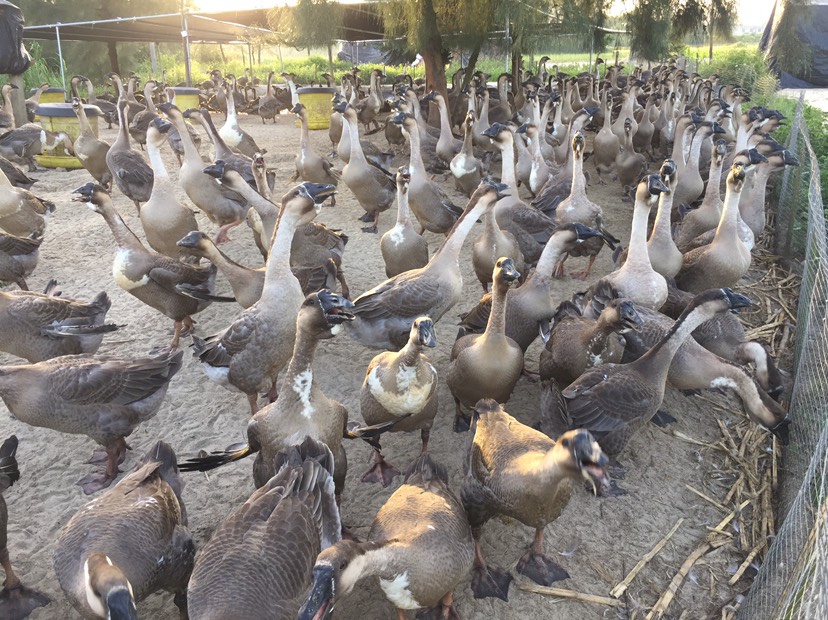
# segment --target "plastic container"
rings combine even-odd
[[[297,89],[297,94],[300,102],[306,107],[308,114],[308,126],[310,130],[328,129],[330,125],[331,103],[332,96],[337,92],[335,89],[326,87],[306,87]],[[301,122],[296,124],[301,127]]]
[[[188,109],[199,109],[200,105],[200,98],[199,100],[200,91],[198,88],[182,87],[173,87],[174,97],[173,104],[182,112]]]
[[[50,87],[42,92],[39,100],[39,104],[56,103],[64,103],[66,100],[64,88]]]
[[[80,124],[70,103],[42,103],[36,107],[36,113],[40,118],[40,123],[43,129],[53,132],[62,132],[68,135],[73,142],[80,135]],[[48,151],[36,156],[37,163],[48,168],[55,168],[78,169],[83,168],[81,161],[75,157],[66,153],[62,143],[58,143],[53,151]],[[103,114],[97,106],[86,104],[84,109],[93,133],[98,137],[98,118]]]

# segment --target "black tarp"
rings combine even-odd
[[[23,35],[24,19],[22,11],[16,6],[5,0],[0,0],[0,74],[22,74],[28,69],[32,61],[23,44]]]
[[[783,71],[779,71],[781,88],[828,88],[828,0],[813,0],[810,6],[797,8],[801,12],[797,16],[796,27],[797,35],[802,44],[808,48],[811,56],[811,63],[808,71],[797,75],[793,75]],[[783,10],[793,10],[786,6],[784,0],[777,0],[760,42],[760,50],[767,51],[773,48],[774,40]],[[776,68],[771,64],[771,70]]]

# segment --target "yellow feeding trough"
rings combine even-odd
[[[80,134],[80,125],[70,103],[45,103],[37,106],[36,113],[40,118],[40,123],[43,129],[56,133],[65,133],[73,143]],[[58,141],[54,149],[36,156],[37,162],[44,167],[51,168],[79,169],[83,167],[81,161],[74,156],[66,152],[62,142]],[[98,117],[103,114],[98,107],[93,105],[84,105],[84,109],[93,132],[97,138],[98,132]]]
[[[306,107],[308,114],[308,125],[310,130],[328,129],[330,125],[331,103],[331,98],[336,92],[334,88],[320,87],[306,87],[297,89],[299,101]]]
[[[51,87],[41,93],[38,103],[63,103],[66,101],[65,96],[65,91],[63,88]],[[38,89],[31,89],[30,96],[34,95]],[[34,118],[35,122],[39,122],[40,118],[36,115]]]
[[[199,89],[186,87],[173,87],[174,97],[173,104],[182,112],[188,109],[198,109],[200,106],[200,101],[199,97],[200,93]]]

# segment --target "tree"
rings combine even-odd
[[[663,58],[667,55],[672,10],[672,0],[643,0],[638,2],[633,11],[628,13],[627,26],[631,33],[630,45],[632,54],[648,60],[657,60]]]
[[[276,30],[281,43],[300,49],[305,49],[317,47],[327,47],[331,74],[333,70],[332,45],[339,36],[342,27],[344,12],[341,4],[332,0],[299,0],[295,7],[277,7],[268,12],[268,20],[272,29]]]
[[[736,0],[676,0],[673,9],[673,17],[671,27],[671,39],[675,41],[685,40],[688,35],[700,36],[706,31],[709,41],[709,59],[713,59],[713,40],[715,35],[725,39],[730,39],[736,20]]]

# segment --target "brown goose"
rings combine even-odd
[[[295,618],[310,585],[313,565],[319,552],[340,541],[341,526],[332,477],[334,466],[332,454],[326,445],[306,436],[302,442],[279,453],[274,464],[276,474],[222,522],[198,554],[187,591],[187,609],[192,620],[223,620],[229,618]]]
[[[267,391],[271,402],[277,398],[277,376],[291,358],[296,331],[296,316],[304,299],[299,282],[290,270],[291,243],[297,228],[313,219],[321,209],[321,203],[335,191],[334,186],[303,183],[284,195],[281,210],[266,264],[265,279],[260,300],[239,315],[227,329],[206,339],[194,338],[194,349],[208,378],[232,390],[237,390],[246,394],[253,414],[258,410],[257,398],[260,391]]]
[[[645,354],[634,362],[618,365],[601,365],[587,371],[561,392],[566,406],[566,415],[570,428],[585,428],[594,434],[605,451],[612,457],[621,453],[632,436],[652,419],[661,405],[671,363],[677,351],[694,329],[718,313],[749,306],[751,300],[728,289],[712,289],[696,297],[662,339]]]
[[[0,108],[0,135],[13,130],[16,128],[10,92],[19,88],[13,84],[4,84],[0,90],[0,96],[2,96],[3,104]]]
[[[45,231],[47,217],[55,210],[55,205],[51,202],[40,198],[25,189],[14,187],[4,173],[0,170],[0,230],[15,236],[22,237],[34,236],[42,237]]]
[[[157,117],[151,120],[146,132],[146,142],[147,152],[153,172],[153,183],[150,198],[141,208],[139,214],[148,245],[158,253],[176,259],[182,257],[177,242],[187,233],[198,230],[198,224],[192,211],[180,203],[175,192],[175,187],[169,176],[161,155],[161,148],[166,141],[165,134],[172,128],[172,124]]]
[[[601,237],[611,244],[600,232],[580,224],[568,224],[558,229],[550,238],[545,247],[535,270],[520,287],[508,290],[505,329],[506,336],[514,340],[524,352],[538,336],[541,323],[549,321],[555,314],[556,308],[552,299],[554,283],[554,271],[561,258],[576,245],[596,236]],[[482,333],[488,323],[492,302],[492,295],[485,295],[474,309],[462,316],[461,329],[465,333]]]
[[[37,265],[39,257],[39,249],[43,239],[36,237],[32,238],[18,237],[0,232],[0,282],[13,282],[19,286],[22,291],[29,291],[28,286],[25,279],[33,272]]]
[[[436,145],[436,155],[444,164],[449,165],[457,154],[462,150],[463,143],[455,138],[451,130],[451,123],[446,102],[442,95],[436,91],[432,90],[421,100],[425,102],[434,101],[438,107],[440,119],[440,136]]]
[[[128,131],[133,140],[138,143],[142,151],[147,139],[147,130],[152,120],[159,117],[158,116],[153,99],[153,94],[158,84],[153,80],[147,80],[144,89],[144,100],[146,109],[140,111],[134,115],[129,124]]]
[[[446,234],[452,227],[462,212],[460,208],[454,205],[442,189],[430,179],[425,166],[420,148],[420,134],[418,130],[416,119],[410,114],[400,112],[393,116],[390,121],[401,126],[410,143],[410,157],[409,170],[411,177],[409,188],[409,206],[419,222],[421,229],[421,233],[426,230],[432,232]]]
[[[507,230],[500,230],[495,213],[489,212],[483,217],[484,230],[474,242],[472,250],[472,263],[475,273],[483,288],[485,294],[488,290],[488,284],[492,282],[495,265],[499,257],[507,257],[512,259],[516,270],[524,274],[525,267],[522,253],[518,242],[514,235]]]
[[[73,201],[84,203],[103,217],[112,232],[117,248],[113,263],[113,276],[118,286],[144,303],[175,321],[174,336],[169,346],[171,350],[177,348],[183,330],[191,330],[193,325],[192,315],[206,308],[209,302],[199,301],[181,294],[176,289],[176,285],[185,284],[202,289],[205,293],[212,294],[215,288],[216,266],[198,267],[147,250],[135,234],[129,228],[115,209],[108,195],[100,186],[89,183],[72,192],[78,196]]]
[[[599,183],[604,184],[603,175],[609,174],[614,170],[616,161],[620,151],[621,145],[619,138],[611,129],[611,114],[613,105],[612,96],[605,90],[603,96],[607,100],[603,107],[605,111],[603,115],[603,126],[596,135],[593,144],[593,155]]]
[[[257,111],[262,120],[262,124],[265,124],[266,119],[271,119],[275,125],[276,118],[281,110],[281,106],[279,100],[275,97],[273,89],[273,78],[276,72],[270,71],[268,75],[265,94],[258,99]]]
[[[471,587],[476,598],[497,597],[506,601],[512,576],[502,568],[486,565],[481,546],[482,527],[491,518],[502,514],[535,529],[534,542],[517,564],[517,571],[540,584],[547,586],[558,580],[568,578],[567,572],[543,553],[544,528],[560,515],[567,505],[576,482],[585,479],[591,483],[595,492],[609,482],[604,469],[608,459],[588,431],[579,429],[564,433],[557,441],[521,423],[504,411],[495,400],[485,399],[476,404],[472,429],[474,435],[469,445],[465,476],[461,493],[462,502],[468,516],[476,546],[475,560]]]
[[[0,593],[0,617],[16,620],[26,618],[34,609],[48,605],[51,601],[47,596],[23,585],[13,570],[11,565],[7,539],[8,512],[3,493],[20,478],[17,461],[15,457],[18,444],[17,436],[11,435],[0,447],[0,564],[3,568],[5,573],[5,581],[4,586]]]
[[[437,371],[422,352],[424,347],[434,348],[437,343],[432,319],[420,316],[412,324],[408,342],[398,353],[382,352],[369,363],[360,393],[360,407],[362,416],[368,426],[397,421],[391,432],[411,432],[420,429],[422,444],[421,454],[427,451],[431,427],[438,410],[437,381]],[[362,478],[362,482],[381,482],[386,488],[399,472],[384,460],[378,439],[374,445],[374,464]]]
[[[418,234],[410,220],[409,199],[409,188],[411,177],[408,166],[399,167],[396,178],[397,190],[397,204],[398,208],[396,225],[382,235],[380,242],[380,249],[383,257],[387,277],[392,278],[404,272],[424,267],[428,262],[428,244],[422,235]]]
[[[76,155],[86,169],[98,183],[108,190],[111,188],[112,174],[107,163],[107,157],[110,147],[108,143],[97,138],[93,132],[82,103],[79,98],[73,98],[72,107],[80,124],[80,133],[74,142],[74,150]]]
[[[347,324],[349,334],[356,340],[366,346],[399,351],[407,343],[412,321],[421,316],[430,316],[435,323],[460,300],[462,291],[462,275],[459,268],[459,255],[465,240],[478,218],[494,208],[506,189],[504,185],[484,181],[471,197],[464,213],[458,220],[446,239],[425,267],[403,273],[382,283],[359,296],[354,303],[355,320]]]
[[[183,351],[152,358],[125,359],[103,356],[73,355],[60,357],[34,364],[0,367],[0,397],[17,420],[30,425],[73,434],[84,434],[105,448],[106,470],[87,475],[79,483],[87,495],[107,487],[117,476],[119,464],[123,462],[127,448],[125,439],[142,423],[154,417],[162,403],[171,379],[181,367]]]
[[[661,192],[658,199],[658,209],[651,235],[647,241],[647,251],[653,269],[666,278],[675,276],[680,269],[683,261],[682,254],[677,247],[672,235],[672,221],[673,192],[677,179],[675,162],[669,159],[663,162],[660,171],[660,178],[669,191]]]
[[[301,121],[299,152],[295,159],[296,171],[291,179],[292,183],[298,179],[314,183],[327,184],[337,186],[340,178],[339,172],[335,170],[327,159],[319,156],[311,146],[308,127],[308,113],[306,107],[299,102],[291,110]],[[335,196],[332,196],[332,206],[335,205]]]
[[[24,172],[14,164],[4,157],[0,155],[0,172],[6,175],[12,185],[24,189],[29,190],[33,184],[37,182],[37,179],[29,178],[25,172]]]
[[[623,147],[616,157],[615,162],[615,168],[618,179],[622,186],[623,190],[623,195],[622,200],[629,202],[628,197],[636,183],[644,172],[647,170],[647,160],[644,155],[635,151],[632,140],[634,119],[627,118],[624,122],[623,127],[624,132]]]
[[[53,565],[61,587],[70,603],[85,618],[137,618],[136,604],[155,592],[165,590],[175,594],[174,602],[184,617],[187,609],[186,589],[195,558],[195,544],[187,526],[187,514],[181,495],[183,485],[180,479],[174,452],[168,444],[160,441],[139,462],[135,470],[126,476],[115,486],[79,510],[59,532],[53,555]]]
[[[25,359],[31,364],[64,355],[93,354],[98,350],[104,334],[118,329],[117,325],[105,323],[111,303],[105,292],[99,293],[92,302],[76,301],[59,295],[56,282],[51,280],[44,294],[26,291],[0,291],[0,350]]]
[[[351,593],[357,582],[364,578],[376,577],[387,599],[396,607],[398,618],[406,618],[405,610],[425,609],[418,617],[459,618],[452,604],[454,588],[468,575],[474,556],[474,547],[468,523],[461,504],[449,488],[447,471],[424,453],[416,462],[408,479],[388,500],[378,512],[365,542],[343,540],[325,550],[318,556],[313,571],[313,585],[298,615],[298,620],[315,620],[328,617],[334,606]]]
[[[462,148],[450,162],[450,168],[455,180],[455,185],[458,190],[470,196],[478,186],[482,177],[483,168],[481,162],[474,156],[473,143],[473,129],[475,121],[474,111],[470,110],[463,121],[464,139]]]
[[[127,121],[124,114],[127,106],[127,101],[122,99],[118,101],[119,129],[118,137],[106,154],[106,162],[115,184],[123,194],[135,203],[136,209],[140,210],[141,203],[147,202],[151,195],[153,180],[153,174],[152,170],[141,155],[130,148],[129,137],[127,129]]]
[[[457,339],[452,348],[446,382],[455,401],[456,411],[454,426],[456,432],[468,430],[468,420],[463,414],[461,405],[472,409],[481,398],[491,398],[501,403],[507,403],[523,369],[524,361],[523,352],[518,344],[505,334],[507,295],[510,287],[521,275],[515,268],[511,258],[499,258],[495,265],[493,276],[492,305],[485,331],[481,334],[468,334]]]

